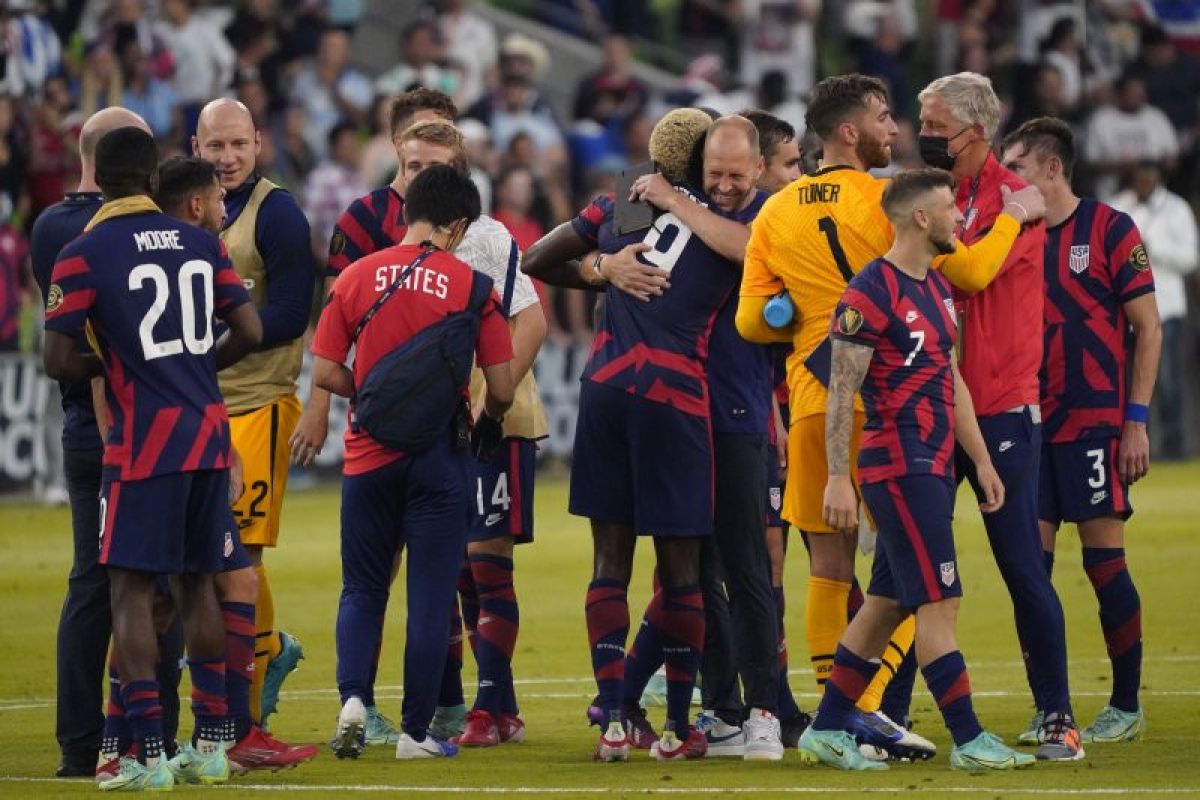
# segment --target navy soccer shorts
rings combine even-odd
[[[788,524],[782,517],[782,501],[785,484],[785,473],[779,467],[777,450],[774,445],[768,443],[767,454],[768,497],[766,519],[766,527],[786,528]]]
[[[1039,519],[1057,525],[1063,522],[1078,523],[1105,517],[1115,517],[1126,521],[1133,513],[1128,494],[1128,487],[1120,478],[1117,461],[1119,437],[1074,442],[1045,444],[1042,448],[1039,483]]]
[[[484,541],[503,535],[511,536],[515,544],[532,543],[534,534],[533,502],[537,447],[536,442],[527,439],[507,438],[488,462],[473,461],[474,476],[472,518],[469,530],[469,541]]]
[[[713,488],[714,474],[710,420],[678,411],[669,405],[652,401],[584,379],[581,389],[571,476],[569,509],[571,513],[597,521],[631,525],[638,535],[695,537],[711,535],[713,526]]]
[[[926,604],[962,595],[952,529],[952,520],[955,498],[955,484],[951,479],[934,475],[908,475],[862,486],[862,496],[877,526],[878,537],[868,594],[895,599],[903,608],[914,609]]]
[[[241,546],[229,501],[229,471],[222,469],[160,475],[140,480],[122,481],[106,475],[101,486],[100,564],[143,572],[163,574],[194,573],[215,573],[225,570],[224,559],[234,557]]]

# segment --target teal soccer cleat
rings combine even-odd
[[[365,731],[365,745],[394,745],[398,743],[400,733],[392,721],[378,710],[376,705],[367,706],[367,715]]]
[[[1037,759],[1032,755],[1018,752],[1007,746],[997,736],[985,731],[970,741],[960,746],[954,746],[950,756],[950,765],[954,769],[976,772],[1025,768],[1033,765]]]
[[[1140,708],[1135,712],[1125,712],[1110,705],[1103,708],[1095,721],[1081,732],[1081,740],[1086,743],[1111,743],[1133,741],[1140,737],[1146,726],[1144,711]]]
[[[298,667],[299,661],[305,658],[300,640],[280,630],[281,649],[279,655],[267,663],[261,697],[261,714],[260,727],[266,729],[268,716],[276,712],[281,687],[287,676]]]
[[[224,748],[219,746],[209,754],[201,753],[195,749],[191,743],[185,743],[180,746],[177,755],[166,763],[176,782],[183,784],[195,784],[212,785],[227,782],[232,772]]]
[[[853,736],[845,731],[836,731],[814,730],[810,725],[800,737],[799,748],[801,759],[807,764],[823,763],[842,770],[859,771],[886,770],[890,767],[886,762],[872,761],[862,755]]]
[[[132,757],[124,757],[120,759],[117,774],[99,784],[100,791],[118,791],[129,792],[152,791],[172,791],[175,784],[175,777],[165,761],[160,761],[156,767],[148,768]]]
[[[1034,713],[1027,730],[1018,736],[1018,741],[1022,744],[1033,745],[1040,744],[1041,740],[1041,729],[1044,721],[1045,715],[1043,711],[1039,710]]]

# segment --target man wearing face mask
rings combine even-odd
[[[1069,698],[1064,618],[1061,605],[1044,564],[1038,526],[1038,478],[1042,436],[1038,375],[1042,357],[1043,270],[1044,224],[1025,225],[998,271],[964,271],[948,261],[942,270],[955,287],[955,302],[958,315],[961,374],[971,392],[983,437],[1007,492],[1003,508],[982,514],[992,550],[1013,602],[1017,629],[1038,713],[1036,735],[1039,759],[1072,760],[1082,756]],[[1000,120],[1000,104],[986,76],[964,72],[939,78],[920,92],[920,153],[928,165],[949,170],[957,181],[956,202],[964,218],[956,234],[966,245],[979,240],[993,227],[1004,205],[1004,187],[1017,190],[1026,184],[997,160],[990,146]],[[983,495],[975,469],[959,448],[957,475],[968,478],[982,503]],[[1053,727],[1042,723],[1053,716]]]

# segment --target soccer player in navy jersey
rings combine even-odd
[[[850,770],[887,770],[887,763],[866,760],[845,728],[856,703],[880,667],[879,658],[898,624],[915,613],[917,660],[954,741],[950,766],[965,769],[1004,769],[1032,765],[1034,757],[1014,752],[981,727],[974,713],[965,663],[956,643],[955,627],[961,589],[951,525],[955,495],[954,456],[956,442],[972,459],[983,495],[982,510],[991,513],[1002,506],[1006,495],[975,418],[973,404],[953,358],[957,332],[950,284],[932,267],[933,259],[955,249],[954,229],[963,219],[954,202],[954,178],[940,169],[921,169],[897,174],[884,191],[881,204],[897,235],[888,253],[867,265],[850,282],[831,320],[832,366],[827,408],[826,443],[829,475],[824,494],[824,517],[835,530],[857,526],[859,499],[850,474],[849,453],[854,424],[854,396],[860,389],[867,417],[858,460],[862,496],[879,530],[871,580],[864,604],[841,637],[817,715],[799,742],[803,759]]]
[[[56,773],[60,777],[92,776],[97,768],[103,729],[103,678],[111,631],[108,572],[98,563],[99,507],[103,438],[93,406],[92,391],[87,380],[62,384],[63,421],[62,442],[70,501],[74,556],[58,630],[57,647],[57,735],[63,758]],[[124,108],[112,107],[95,113],[85,121],[79,136],[80,178],[78,189],[38,216],[31,235],[31,258],[34,274],[46,303],[54,265],[61,250],[81,233],[104,201],[95,180],[95,147],[104,133],[119,127],[135,126],[150,131],[143,119]],[[159,663],[158,678],[167,689],[162,694],[164,732],[173,741],[178,719],[178,663],[182,650],[182,633],[176,628],[159,645],[166,656]],[[76,341],[81,354],[91,351],[81,333]]]
[[[652,133],[651,151],[669,182],[670,203],[644,183],[636,193],[650,193],[671,211],[658,211],[652,228],[622,235],[614,232],[614,197],[600,196],[572,222],[557,228],[527,252],[522,269],[549,282],[571,288],[595,288],[610,282],[601,328],[584,372],[571,483],[570,512],[590,518],[595,548],[593,578],[587,594],[586,616],[604,726],[594,757],[603,761],[627,760],[631,741],[625,727],[625,647],[630,623],[626,594],[637,535],[654,536],[661,590],[647,611],[643,630],[650,629],[668,669],[667,725],[651,753],[660,760],[703,756],[708,746],[704,735],[688,725],[688,706],[703,644],[705,624],[699,581],[700,543],[713,529],[712,411],[705,362],[714,320],[736,283],[738,247],[748,237],[744,222],[707,212],[702,218],[693,212],[715,205],[729,216],[748,210],[759,197],[751,190],[759,168],[755,130],[744,118],[729,119],[707,144],[713,170],[731,172],[715,182],[712,199],[683,187],[694,145],[712,122],[698,109],[679,109],[665,116]],[[759,514],[756,538],[763,552],[763,574],[773,667],[774,619]],[[762,503],[766,488],[748,501]],[[732,173],[749,180],[740,188]],[[722,253],[705,241],[721,242]],[[666,141],[676,146],[663,154]]]
[[[63,250],[56,265],[47,303],[44,361],[49,376],[72,381],[104,375],[112,423],[105,446],[101,507],[100,562],[108,568],[111,582],[114,638],[121,670],[126,711],[138,749],[137,758],[123,758],[118,775],[102,785],[105,789],[171,788],[176,778],[220,782],[230,775],[223,744],[226,712],[222,625],[213,579],[235,525],[229,506],[229,426],[216,378],[217,369],[236,362],[261,341],[262,325],[219,240],[207,233],[164,216],[150,199],[157,179],[157,149],[151,135],[129,126],[109,132],[98,142],[96,179],[107,200],[84,235]],[[157,656],[152,610],[156,574],[171,574],[183,614],[196,727],[193,745],[185,745],[169,766],[162,760],[163,736],[154,667]],[[87,324],[101,356],[79,355],[74,338]],[[218,340],[212,330],[214,313],[229,326]]]
[[[1039,488],[1039,518],[1047,571],[1052,569],[1057,530],[1063,522],[1075,522],[1082,544],[1083,566],[1098,598],[1101,625],[1114,674],[1109,703],[1080,735],[1084,742],[1130,741],[1138,737],[1146,725],[1138,697],[1142,656],[1140,598],[1126,565],[1124,528],[1132,512],[1128,488],[1148,472],[1147,408],[1153,393],[1161,346],[1161,333],[1150,260],[1132,218],[1095,199],[1075,196],[1070,184],[1075,154],[1074,136],[1066,122],[1051,118],[1029,120],[1003,141],[1003,164],[1040,189],[1046,199],[1044,353],[1040,376],[1044,433]]]

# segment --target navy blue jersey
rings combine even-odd
[[[375,252],[400,243],[407,229],[404,213],[404,199],[390,186],[385,186],[355,200],[341,215],[335,225],[329,245],[327,274],[335,277],[352,263]]]
[[[881,257],[870,263],[851,280],[836,309],[831,325],[832,338],[870,346],[874,351],[861,391],[867,418],[861,442],[858,464],[860,480],[865,484],[913,474],[953,475],[954,407],[953,350],[957,335],[951,287],[942,273],[930,269],[924,280],[916,280]]]
[[[310,226],[303,212],[293,196],[285,190],[276,187],[263,201],[255,221],[255,245],[265,267],[267,302],[259,308],[263,331],[262,349],[290,342],[304,335],[311,311],[316,272],[312,251]],[[245,184],[225,196],[226,215],[223,230],[232,226],[243,211],[259,178],[253,175]]]
[[[747,342],[737,331],[735,321],[738,299],[735,292],[729,298],[717,316],[710,339],[707,369],[711,398],[712,427],[715,433],[767,433],[770,427],[770,403],[773,385],[771,356],[772,346]],[[748,225],[756,216],[769,195],[760,191],[747,208],[728,216],[734,220]]]
[[[38,216],[31,234],[31,256],[33,272],[42,294],[43,305],[47,303],[54,265],[62,249],[81,234],[88,223],[103,204],[101,193],[68,193],[64,200],[45,210]],[[62,437],[63,449],[71,451],[101,449],[102,445],[94,412],[89,381],[74,384],[60,383],[64,415]],[[82,333],[76,338],[77,348],[82,354],[91,351]]]
[[[613,230],[614,199],[611,194],[598,197],[572,221],[573,228],[586,242],[612,254],[631,244],[643,242],[654,248],[638,257],[670,274],[671,289],[645,303],[612,287],[607,288],[605,310],[583,378],[673,407],[685,413],[706,418],[710,417],[709,390],[705,369],[712,329],[719,311],[738,283],[739,273],[734,264],[714,253],[673,214],[658,213],[650,229],[618,237]],[[679,188],[693,201],[708,205],[700,196]]]
[[[159,475],[228,467],[230,443],[228,420],[216,379],[213,321],[250,299],[217,237],[157,211],[109,217],[63,249],[54,268],[46,313],[46,329],[75,337],[89,324],[104,363],[107,399],[112,423],[104,454],[104,467],[119,480],[138,480]]]
[[[1129,325],[1122,305],[1155,289],[1150,262],[1138,230],[1130,217],[1099,201],[1085,197],[1066,220],[1046,232],[1044,264],[1046,290],[1043,360],[1040,375],[1044,442],[1057,443],[1118,436],[1123,424],[1126,395],[1127,342]]]

